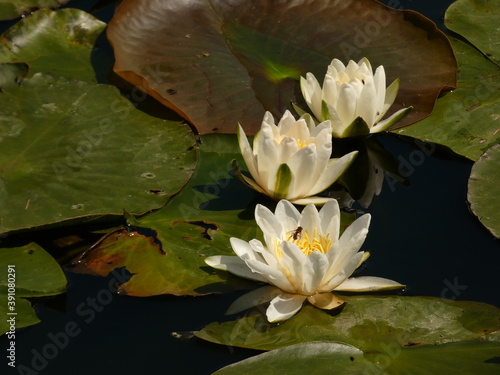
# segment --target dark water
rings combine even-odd
[[[178,297],[168,296],[149,298],[118,297],[110,291],[110,286],[123,274],[119,271],[116,277],[103,278],[67,273],[69,283],[68,292],[64,295],[38,304],[35,308],[42,323],[17,332],[16,341],[17,364],[26,366],[26,370],[11,373],[27,374],[74,375],[103,374],[208,374],[219,368],[258,353],[254,351],[223,347],[194,339],[175,338],[171,333],[197,330],[212,322],[224,319],[224,312],[237,295],[222,295],[202,297]],[[381,195],[376,197],[367,210],[373,217],[370,233],[364,247],[373,252],[362,273],[390,278],[408,285],[407,295],[427,295],[454,299],[481,301],[500,306],[495,273],[500,263],[498,243],[469,212],[466,200],[466,188],[472,162],[439,147],[424,149],[412,140],[392,135],[380,135],[375,137],[398,160],[411,185],[407,187],[385,180]],[[451,1],[408,1],[400,1],[401,8],[417,10],[433,20],[441,27],[444,11]],[[115,1],[70,1],[69,6],[87,10],[107,22],[112,15]],[[99,42],[100,51],[94,56],[94,63],[105,72],[111,66],[110,51],[103,37]],[[2,337],[0,343],[2,350],[7,347],[7,339]],[[106,74],[102,73],[101,81],[106,81]],[[1,374],[7,366],[1,363]]]

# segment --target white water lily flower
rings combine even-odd
[[[320,121],[331,120],[334,137],[339,138],[364,135],[385,130],[400,120],[410,112],[413,107],[403,108],[384,120],[381,120],[395,100],[399,89],[399,79],[395,80],[390,86],[386,88],[386,78],[383,66],[379,66],[374,74],[369,59],[363,58],[357,63],[351,60],[346,67],[339,59],[334,59],[328,67],[322,87],[312,73],[307,73],[305,80],[302,76],[300,81],[302,93],[306,102],[316,118]]]
[[[392,280],[376,277],[360,277],[348,278],[368,257],[368,253],[359,250],[366,237],[371,216],[367,213],[354,221],[339,238],[340,224],[340,213],[338,204],[335,200],[327,202],[319,212],[313,204],[307,205],[301,213],[288,201],[282,199],[278,204],[274,214],[264,206],[258,204],[255,211],[256,221],[263,233],[265,244],[256,239],[247,242],[237,238],[230,238],[232,247],[237,256],[211,256],[205,260],[207,264],[215,268],[228,271],[238,276],[271,284],[248,293],[237,299],[230,307],[227,313],[231,314],[270,301],[266,314],[269,321],[274,322],[285,320],[297,313],[305,300],[322,309],[334,309],[345,302],[331,291],[370,291],[395,289],[405,287]]]
[[[338,159],[330,159],[332,148],[331,136],[332,131],[330,121],[325,121],[316,126],[310,115],[305,115],[298,120],[287,110],[276,126],[272,113],[266,112],[260,130],[255,137],[252,148],[241,126],[238,127],[238,139],[241,153],[253,180],[242,175],[234,162],[234,168],[242,181],[252,188],[277,200],[286,199],[296,204],[306,204],[310,203],[323,204],[332,198],[314,197],[335,182],[350,164],[358,151],[352,152]]]

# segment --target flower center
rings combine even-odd
[[[332,246],[332,241],[329,233],[325,236],[326,235],[319,234],[317,228],[314,229],[312,235],[306,230],[303,230],[302,227],[298,227],[298,228],[288,233],[287,237],[287,241],[291,242],[297,245],[302,252],[307,256],[308,256],[315,251],[326,254]],[[278,258],[282,258],[282,252],[280,248],[280,244],[277,240],[275,244],[276,250],[276,254]]]
[[[311,138],[304,140],[303,140],[299,138],[291,137],[286,135],[282,135],[278,137],[275,137],[275,143],[276,145],[280,145],[282,141],[286,138],[292,138],[296,143],[298,147],[298,149],[301,149],[307,147],[309,144],[314,143],[314,138],[311,137]]]
[[[309,140],[302,140],[297,138],[295,140],[299,149],[301,149],[306,147],[312,142]]]

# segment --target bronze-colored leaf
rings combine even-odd
[[[256,0],[212,0],[152,0],[148,1],[124,0],[118,9],[108,28],[108,36],[114,48],[116,58],[115,71],[193,123],[202,134],[215,132],[236,133],[236,123],[241,123],[247,133],[254,133],[259,129],[265,109],[279,117],[286,109],[291,109],[290,101],[302,103],[298,78],[309,72],[314,73],[321,81],[327,66],[334,57],[347,61],[368,57],[374,66],[384,65],[389,83],[399,77],[401,81],[401,89],[395,103],[388,114],[411,105],[415,110],[396,127],[402,127],[426,117],[431,112],[436,98],[441,90],[455,85],[457,66],[448,40],[431,21],[416,12],[394,10],[372,0],[351,0],[332,2],[317,0],[278,1]]]

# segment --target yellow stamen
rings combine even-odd
[[[307,147],[309,144],[314,143],[312,138],[305,140],[304,140],[297,138],[293,138],[295,141],[299,149],[301,149]],[[274,139],[277,144],[280,144],[285,137],[289,137],[288,136],[283,135]]]
[[[307,256],[308,256],[315,251],[326,254],[330,249],[332,245],[332,241],[329,233],[325,236],[326,235],[319,234],[317,228],[315,228],[311,237],[307,230],[301,230],[299,233],[297,230],[291,231],[286,240],[297,245],[302,252]],[[279,260],[283,255],[279,245],[282,243],[275,239],[275,248],[276,256]]]
[[[296,139],[295,138],[298,148],[301,149],[306,147],[311,143],[310,140],[304,141],[306,140]]]

